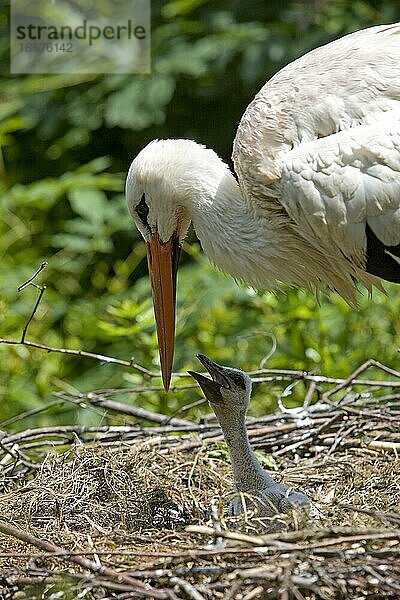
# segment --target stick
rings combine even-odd
[[[205,600],[204,596],[199,593],[189,582],[185,580],[175,576],[170,579],[171,584],[179,587],[185,592],[187,596],[193,600]]]
[[[168,424],[174,426],[193,426],[192,422],[182,419],[171,417],[167,417],[166,415],[134,406],[129,405],[112,400],[107,399],[100,396],[93,392],[90,392],[86,394],[78,394],[71,396],[73,400],[79,402],[86,401],[90,404],[123,414],[133,416],[137,418],[161,424]],[[62,392],[57,396],[65,398],[65,394]],[[71,397],[66,399],[70,401]]]
[[[253,536],[232,531],[226,530],[221,531],[219,535],[224,538],[250,545],[274,549],[276,551],[293,552],[311,550],[318,550],[326,547],[344,544],[352,544],[359,542],[370,540],[391,539],[400,540],[400,529],[386,530],[388,531],[376,530],[367,530],[352,534],[348,535],[343,535],[336,537],[323,539],[320,541],[312,541],[308,544],[291,543],[282,540],[303,540],[308,538],[311,532],[307,531],[289,532],[289,534],[270,534],[259,536]],[[189,525],[184,529],[191,533],[198,533],[204,535],[211,536],[215,535],[214,528],[207,526]]]
[[[354,370],[352,374],[332,389],[327,392],[323,395],[323,399],[328,399],[339,391],[346,387],[350,384],[354,384],[354,380],[362,373],[366,371],[369,367],[375,367],[381,370],[386,373],[395,377],[400,377],[400,372],[385,366],[377,361],[373,359],[369,359],[364,363]]]
[[[336,505],[343,508],[357,512],[373,516],[385,522],[393,522],[400,525],[400,514],[394,513],[386,513],[381,511],[370,509],[363,508],[359,507],[349,504],[338,502],[337,501]]]

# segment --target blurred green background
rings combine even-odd
[[[9,75],[8,7],[0,10],[0,51],[2,70],[0,94],[1,189],[0,238],[0,337],[18,339],[38,294],[32,286],[19,293],[16,288],[34,273],[44,259],[50,263],[36,281],[48,286],[27,338],[48,345],[91,351],[136,361],[150,370],[158,370],[159,364],[144,246],[127,213],[123,194],[124,176],[134,155],[152,138],[188,136],[213,148],[228,161],[236,127],[245,107],[267,78],[293,59],[316,46],[356,29],[400,19],[399,0],[305,0],[289,1],[175,0],[167,2],[152,1],[152,71],[150,75]],[[220,362],[247,369],[256,369],[275,339],[277,347],[265,367],[301,369],[332,376],[345,376],[369,356],[396,368],[400,330],[400,290],[386,283],[387,296],[375,291],[371,303],[365,290],[360,290],[358,310],[351,309],[334,292],[317,298],[299,289],[263,294],[239,286],[209,265],[192,231],[183,249],[178,288],[178,314],[175,371],[199,368],[194,353],[203,352]],[[121,367],[18,347],[0,345],[0,424],[23,411],[47,406],[58,390],[83,392],[105,388],[119,388],[113,399],[169,413],[201,396],[197,389],[170,393],[125,391],[147,382],[139,373]],[[113,418],[66,403],[17,423],[14,427],[62,423],[113,423]],[[273,410],[276,400],[275,387],[259,386],[252,405],[253,415]],[[191,412],[194,417],[207,407]]]

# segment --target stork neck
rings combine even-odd
[[[262,253],[262,249],[265,245],[266,225],[262,226],[259,220],[251,210],[249,204],[245,201],[238,183],[226,166],[219,178],[205,181],[203,189],[196,190],[196,197],[192,197],[192,204],[188,209],[193,225],[204,251],[213,262],[224,271],[236,278],[252,283],[252,272],[259,273],[259,269],[256,264],[258,258]]]
[[[219,411],[215,410],[216,414],[222,430],[230,455],[235,487],[237,491],[248,492],[256,490],[263,490],[275,484],[273,480],[260,465],[250,445],[245,422],[245,413],[238,414],[234,411],[229,410]]]
[[[206,166],[200,171],[194,170],[195,181],[186,197],[186,208],[205,253],[222,270],[240,281],[259,289],[270,289],[275,287],[278,280],[290,285],[320,288],[323,272],[328,283],[350,302],[353,298],[353,274],[349,275],[349,262],[337,252],[331,254],[326,247],[320,248],[322,242],[318,239],[318,243],[310,240],[308,235],[304,236],[285,212],[284,207],[274,196],[275,192],[271,191],[271,197],[244,197],[236,180],[225,164],[219,159],[208,170]]]

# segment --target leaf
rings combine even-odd
[[[89,221],[95,224],[98,224],[106,220],[108,216],[108,201],[104,192],[94,189],[72,189],[68,192],[68,196],[71,206],[75,213],[80,215]]]
[[[278,470],[278,466],[275,460],[272,455],[268,454],[261,450],[257,449],[256,451],[255,449],[255,455],[258,460],[263,467],[268,469],[271,470],[277,471]]]
[[[175,89],[175,82],[173,77],[168,75],[156,75],[149,79],[134,79],[125,87],[119,91],[109,96],[106,104],[105,117],[106,121],[109,126],[118,126],[124,128],[130,128],[138,130],[143,129],[155,123],[161,123],[164,121],[166,108],[172,97]]]

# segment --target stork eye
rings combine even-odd
[[[149,213],[149,208],[146,202],[145,198],[145,194],[143,194],[140,201],[137,205],[135,209],[138,216],[142,222],[145,226],[148,226],[147,219],[147,217]]]
[[[243,377],[241,375],[237,374],[232,374],[231,377],[232,381],[239,387],[244,390],[246,387],[245,381]]]

